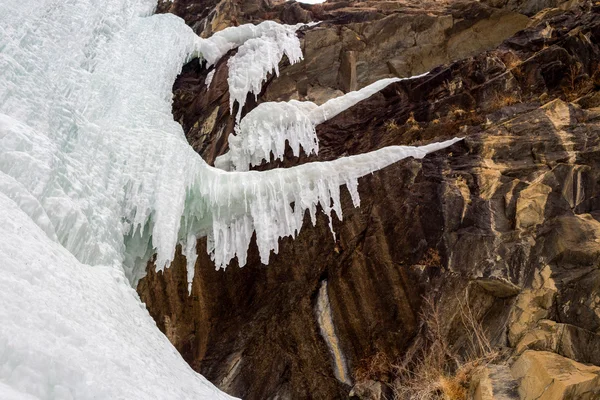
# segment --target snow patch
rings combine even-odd
[[[210,88],[210,86],[214,77],[215,71],[214,69],[208,73],[206,78],[205,81],[205,85],[208,87],[206,88]]]

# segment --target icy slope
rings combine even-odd
[[[63,399],[105,399],[109,400],[158,399],[230,399],[211,384],[191,369],[156,326],[122,272],[110,267],[90,267],[79,262],[59,244],[53,241],[11,200],[0,192],[0,252],[2,256],[0,270],[0,400]]]
[[[125,276],[122,264],[125,249],[123,235],[131,225],[126,216],[151,212],[149,193],[161,187],[158,173],[179,148],[188,149],[176,135],[180,133],[168,110],[171,83],[185,58],[193,51],[196,38],[178,19],[170,17],[141,18],[151,13],[154,1],[8,1],[0,2],[0,305],[0,399],[229,399],[189,367],[155,325]],[[138,60],[147,68],[138,72],[131,66]]]

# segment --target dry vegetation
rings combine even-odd
[[[474,374],[478,369],[499,358],[500,353],[492,347],[485,331],[466,301],[458,300],[458,318],[468,340],[468,348],[457,352],[448,341],[442,314],[439,306],[431,297],[424,299],[421,317],[425,340],[416,352],[409,352],[404,359],[393,362],[384,354],[380,352],[365,360],[355,371],[354,377],[357,382],[371,380],[386,382],[393,393],[393,400],[467,400],[469,393],[469,385]]]
[[[389,120],[388,120],[384,123],[384,127],[387,133],[391,133],[397,131],[399,128],[395,120],[391,119]]]
[[[496,93],[493,100],[492,105],[492,109],[499,109],[521,102],[521,100],[516,94],[510,93]]]
[[[591,75],[587,73],[581,63],[577,62],[569,67],[564,80],[562,88],[565,100],[569,101],[573,101],[594,90],[600,89],[600,64],[596,65],[591,71]]]
[[[425,255],[424,255],[419,264],[423,265],[427,267],[438,267],[438,268],[442,266],[441,259],[438,250],[431,248],[430,248]]]
[[[570,66],[566,76],[566,83],[563,87],[563,92],[565,96],[567,101],[572,101],[579,97],[585,90],[586,83],[587,83],[583,73],[582,72],[582,66],[579,62]]]
[[[421,350],[415,361],[395,366],[398,378],[393,387],[396,399],[425,400],[443,399],[448,400],[460,400],[467,399],[470,381],[476,369],[498,358],[499,354],[491,345],[483,328],[466,301],[459,301],[459,319],[467,334],[470,348],[458,354],[447,341],[439,306],[430,298],[426,298],[424,304],[422,316],[426,332],[427,344]]]

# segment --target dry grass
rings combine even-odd
[[[522,69],[521,68],[521,67],[523,63],[521,59],[514,55],[511,58],[505,61],[505,66],[507,70],[511,70],[512,71],[516,68]]]
[[[459,106],[454,104],[450,108],[448,115],[451,119],[456,120],[461,120],[465,118],[468,114],[465,110],[461,109]]]
[[[579,92],[580,94],[582,84],[580,79],[582,66],[579,62],[570,66],[569,70],[566,75],[566,83],[563,87],[563,92],[565,96],[566,100],[571,101],[579,97]]]
[[[354,380],[358,382],[370,380],[383,381],[389,380],[393,369],[392,367],[392,363],[384,352],[377,352],[376,354],[361,361],[360,365],[354,370]]]
[[[383,351],[363,360],[354,372],[355,383],[372,380],[386,383],[392,391],[394,400],[466,400],[469,395],[469,387],[474,373],[481,367],[497,359],[500,353],[492,347],[484,329],[466,300],[457,299],[458,311],[454,316],[466,333],[467,347],[459,352],[448,343],[444,317],[439,305],[430,296],[424,299],[421,316],[423,330],[420,337],[422,341],[418,351],[408,352],[402,360],[393,363]]]
[[[582,67],[580,63],[577,63],[570,66],[569,71],[567,75],[569,86],[569,90],[575,91],[577,88],[577,84],[580,76]]]
[[[483,328],[466,301],[458,300],[459,306],[458,316],[462,325],[468,333],[469,348],[459,354],[449,344],[443,328],[443,323],[439,305],[435,304],[431,298],[427,298],[424,302],[422,317],[425,329],[426,344],[422,348],[415,361],[407,360],[403,363],[393,366],[397,378],[392,386],[397,400],[467,400],[469,384],[474,373],[478,368],[498,358],[499,354],[491,345]]]
[[[493,109],[499,109],[521,102],[521,101],[515,94],[509,93],[504,93],[502,94],[496,93],[493,100],[491,105]]]
[[[512,68],[511,67],[511,72],[514,77],[519,81],[523,81],[525,78],[525,72],[523,69],[522,64],[517,64],[517,65]]]
[[[406,120],[405,124],[411,128],[418,127],[419,125],[414,116],[414,112],[411,112],[408,119]]]
[[[391,119],[389,120],[388,120],[384,123],[384,127],[386,131],[386,132],[391,133],[397,131],[399,127],[396,122],[395,120]]]
[[[428,267],[436,267],[438,268],[442,266],[441,259],[441,258],[437,249],[431,248],[427,251],[427,252],[422,258],[419,264]]]
[[[581,63],[578,62],[570,66],[569,70],[566,75],[565,83],[563,83],[563,93],[567,101],[573,101],[578,98],[597,87],[600,86],[600,66],[592,70],[594,71],[590,77],[585,71]]]

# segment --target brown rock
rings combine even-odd
[[[474,374],[471,380],[469,398],[475,400],[519,400],[518,386],[519,382],[513,378],[509,367],[504,364],[491,364],[480,368]]]
[[[564,324],[549,320],[540,320],[537,327],[527,332],[520,341],[515,348],[515,352],[519,354],[528,349],[536,350],[551,351],[579,362],[600,365],[600,337],[594,333],[570,324]]]
[[[522,354],[511,368],[513,376],[520,381],[519,392],[521,400],[575,400],[600,399],[600,367],[594,366],[588,366],[550,352],[528,350]]]

